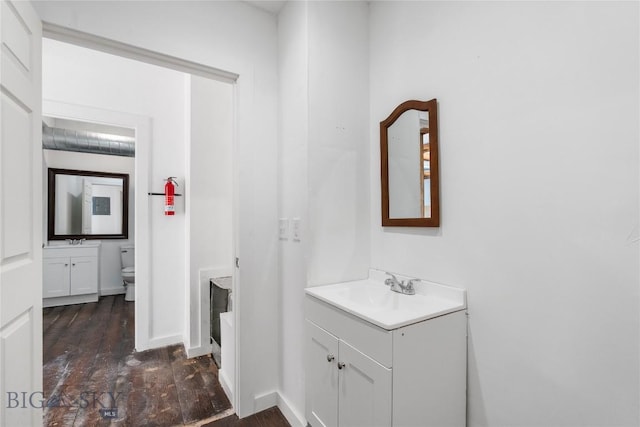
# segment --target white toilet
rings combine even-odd
[[[125,301],[135,301],[135,262],[134,264],[135,256],[135,249],[133,245],[123,245],[121,248],[121,258],[122,268],[121,273],[124,285],[126,288]]]

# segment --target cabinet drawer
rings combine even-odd
[[[305,311],[307,319],[344,341],[389,369],[392,365],[392,333],[367,322],[332,306],[311,296],[307,295],[305,299]]]

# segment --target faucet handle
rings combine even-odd
[[[415,289],[414,284],[416,284],[420,282],[422,280],[418,279],[410,279],[405,287],[405,293],[413,295],[414,293],[415,295]]]
[[[421,282],[421,279],[410,279],[407,284],[407,287],[413,287],[414,285],[415,284]]]
[[[387,272],[384,273],[389,276],[391,276],[384,281],[385,285],[390,286],[394,284],[394,283],[398,283],[398,281],[395,275],[391,273]]]

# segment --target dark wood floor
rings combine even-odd
[[[43,317],[44,391],[47,404],[44,410],[44,424],[48,426],[96,426],[100,425],[153,426],[189,425],[218,415],[233,414],[231,406],[218,381],[218,371],[212,359],[207,356],[187,360],[182,344],[136,353],[134,349],[134,303],[125,302],[122,295],[102,297],[99,302],[44,309]]]
[[[235,414],[213,422],[202,424],[201,427],[290,427],[290,425],[277,407],[273,407],[261,412],[245,418],[239,419]]]
[[[134,303],[125,302],[122,295],[102,297],[98,303],[93,303],[47,308],[43,311],[43,351],[44,367],[43,378],[46,403],[44,410],[44,425],[61,427],[74,426],[131,426],[288,427],[288,423],[277,408],[272,408],[239,421],[219,383],[217,367],[209,355],[187,360],[182,344],[136,353],[134,349]]]

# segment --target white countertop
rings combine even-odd
[[[86,241],[81,244],[73,245],[66,243],[54,244],[50,244],[43,247],[46,249],[59,249],[80,248],[87,247],[92,248],[101,246],[101,242],[94,242],[96,241],[88,242]]]
[[[395,329],[442,315],[466,309],[466,290],[421,280],[415,285],[416,295],[407,295],[391,291],[389,287],[384,284],[385,273],[378,270],[370,270],[370,274],[368,279],[333,284],[309,288],[305,289],[306,294],[323,301],[382,328],[388,330]],[[396,275],[399,280],[409,280],[406,276]]]

